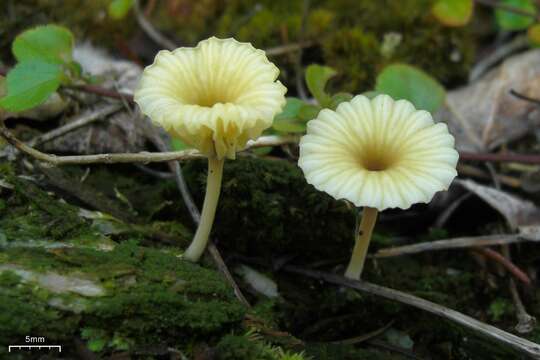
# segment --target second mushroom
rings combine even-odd
[[[389,208],[407,209],[413,204],[430,202],[436,192],[447,189],[457,173],[456,168],[459,155],[454,148],[454,139],[444,123],[435,123],[430,113],[416,109],[408,100],[395,101],[387,95],[380,95],[372,99],[359,95],[348,102],[341,103],[335,111],[323,109],[316,118],[308,123],[307,134],[301,139],[299,165],[302,169],[308,182],[337,199],[346,199],[359,208],[363,207],[362,216],[356,231],[354,249],[345,276],[354,279],[359,279],[362,272],[367,251],[378,213]]]

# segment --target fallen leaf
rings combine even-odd
[[[522,229],[527,229],[529,235],[531,236],[540,234],[540,210],[535,204],[530,201],[522,199],[514,195],[501,190],[479,184],[471,180],[458,180],[455,182],[475,194],[497,211],[504,217],[511,228],[515,230]],[[538,229],[534,230],[535,226]]]
[[[509,93],[513,89],[522,94],[535,98],[540,94],[540,50],[536,49],[509,58],[498,67],[492,70],[479,80],[467,86],[451,91],[447,93],[446,104],[435,116],[437,120],[447,122],[451,133],[455,136],[457,149],[464,151],[491,150],[501,145],[520,138],[530,130],[540,125],[540,119],[537,105],[518,99]]]

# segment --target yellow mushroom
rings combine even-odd
[[[357,232],[352,256],[345,274],[349,278],[360,279],[369,243],[378,212],[390,208],[408,209],[413,204],[430,202],[436,192],[447,189],[457,173],[456,166],[459,156],[454,147],[454,139],[444,123],[435,123],[430,113],[415,109],[411,103],[405,100],[395,101],[387,95],[380,95],[371,100],[360,94],[348,102],[341,103],[335,111],[323,109],[316,118],[308,123],[307,134],[301,139],[299,165],[302,169],[308,182],[336,199],[346,199],[358,207],[363,207],[362,218]]]
[[[264,51],[254,48],[250,43],[242,43],[232,39],[220,39],[213,37],[202,41],[194,48],[182,47],[172,51],[161,50],[156,56],[153,64],[145,68],[139,86],[133,97],[143,112],[155,123],[163,127],[170,135],[199,150],[208,157],[208,177],[205,197],[200,223],[192,243],[183,255],[186,259],[197,261],[204,252],[212,226],[219,197],[224,159],[235,159],[236,152],[245,148],[247,142],[260,136],[263,130],[271,126],[274,116],[279,113],[284,105],[286,88],[277,80],[279,69],[267,59]]]

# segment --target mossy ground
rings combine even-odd
[[[79,217],[77,207],[42,189],[39,184],[20,178],[9,177],[13,190],[2,189],[0,220],[3,238],[0,263],[36,272],[53,271],[61,275],[82,277],[104,287],[106,296],[86,297],[73,293],[55,294],[33,283],[25,283],[13,272],[3,271],[0,280],[0,334],[6,342],[18,340],[27,335],[37,334],[73,347],[73,337],[79,337],[91,349],[102,355],[114,352],[146,353],[147,358],[160,358],[149,350],[171,346],[194,355],[203,343],[220,359],[286,359],[287,352],[312,359],[403,359],[403,355],[371,342],[348,346],[328,343],[366,334],[392,323],[391,330],[413,343],[415,352],[436,359],[475,359],[489,353],[492,359],[519,359],[515,353],[450,322],[411,308],[354,291],[342,289],[282,272],[264,272],[276,281],[281,298],[265,301],[245,287],[244,291],[255,306],[249,313],[260,321],[263,328],[285,330],[304,342],[303,346],[282,336],[275,336],[243,321],[246,311],[235,299],[229,287],[215,270],[180,261],[176,256],[184,245],[169,249],[135,230],[127,233],[104,235],[93,221]],[[352,244],[353,209],[318,192],[306,183],[296,165],[283,160],[242,157],[226,163],[222,195],[213,235],[226,258],[236,254],[271,263],[275,260],[341,272]],[[465,252],[441,252],[410,257],[368,261],[364,276],[366,280],[410,293],[444,305],[508,330],[516,325],[511,298],[507,290],[508,277],[489,278]],[[191,222],[172,181],[132,175],[131,167],[99,167],[92,170],[86,182],[119,202],[117,194],[121,192],[124,205],[152,227],[179,237],[190,232]],[[184,174],[198,204],[204,196],[206,168],[204,161],[184,163]],[[382,217],[373,246],[387,245],[391,238],[386,234],[395,232]],[[526,246],[514,256],[525,264],[539,259],[534,249]],[[430,231],[415,224],[414,231],[426,240],[448,235],[446,231]],[[537,293],[523,294],[528,309],[537,317]],[[97,250],[103,243],[117,245],[109,252]],[[74,247],[64,248],[42,246],[64,242]],[[385,335],[378,338],[387,344],[397,340]],[[407,222],[400,221],[401,234],[406,234]],[[151,247],[138,245],[137,241],[154,242]],[[538,341],[538,331],[527,336]],[[211,262],[203,261],[204,266],[211,267]]]
[[[377,73],[390,63],[399,62],[418,66],[445,84],[458,84],[465,81],[475,53],[474,39],[469,28],[450,28],[442,26],[430,13],[430,7],[435,0],[406,0],[402,1],[386,0],[311,0],[302,36],[304,40],[315,42],[304,53],[303,64],[320,63],[337,68],[340,76],[333,82],[338,91],[362,92],[372,90]],[[250,42],[260,48],[268,48],[299,41],[302,27],[303,2],[284,0],[234,0],[230,1],[210,0],[189,1],[185,0],[170,0],[156,6],[148,18],[161,32],[183,44],[193,44],[210,36],[231,37]],[[77,0],[65,2],[60,6],[53,0],[30,0],[22,2],[11,2],[10,15],[0,20],[0,32],[11,35],[0,40],[0,51],[5,59],[9,59],[11,37],[33,25],[54,22],[66,25],[80,38],[88,39],[101,46],[107,46],[129,57],[140,57],[149,62],[159,47],[153,43],[140,49],[129,49],[129,41],[140,32],[132,13],[120,21],[109,18],[106,11],[110,0],[91,1]],[[295,89],[296,53],[291,53],[271,59],[281,68],[281,80],[291,89]],[[82,6],[86,7],[84,12],[76,11]]]
[[[189,353],[194,345],[203,342],[211,344],[217,342],[223,335],[240,328],[246,310],[236,299],[231,289],[217,271],[183,261],[176,256],[180,253],[176,248],[160,249],[139,246],[135,240],[123,240],[110,251],[99,250],[105,238],[90,222],[79,217],[76,207],[60,201],[27,181],[11,177],[8,181],[15,185],[12,191],[3,191],[2,202],[5,206],[0,216],[0,233],[3,239],[0,250],[0,354],[5,353],[8,344],[24,342],[25,336],[44,336],[48,343],[62,343],[67,354],[74,354],[74,339],[83,337],[90,349],[103,355],[114,351],[140,349],[147,347],[174,347]],[[24,281],[16,272],[21,270],[35,274],[54,274],[70,278],[84,279],[104,289],[102,296],[83,296],[68,287],[63,291],[52,290],[36,281]],[[114,240],[108,239],[107,245],[115,244]]]

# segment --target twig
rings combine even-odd
[[[250,304],[244,296],[225,263],[221,255],[218,250],[213,241],[209,241],[207,248],[210,254],[214,260],[219,269],[224,275],[227,281],[232,285],[234,292],[236,296],[242,304],[249,308],[252,306]]]
[[[373,255],[374,258],[383,258],[407,255],[430,251],[436,251],[467,248],[499,245],[526,242],[529,241],[518,234],[502,234],[500,235],[490,235],[474,237],[467,237],[455,238],[433,241],[383,249],[380,250]]]
[[[503,154],[485,153],[474,153],[461,151],[459,152],[460,160],[478,161],[501,162],[512,162],[530,164],[540,164],[540,155],[518,154],[507,153]]]
[[[139,0],[134,0],[134,7],[133,5],[134,12],[137,22],[146,35],[159,45],[169,50],[174,50],[179,46],[166,37],[157,30],[145,17],[140,8]]]
[[[119,92],[114,90],[108,89],[98,86],[93,85],[89,85],[83,84],[85,85],[78,85],[69,87],[67,88],[72,88],[78,90],[89,93],[91,93],[105,97],[117,99],[121,100],[124,99],[130,103],[134,103],[133,95]]]
[[[514,276],[514,277],[527,285],[531,285],[531,281],[527,274],[524,272],[512,262],[507,258],[498,252],[494,250],[487,248],[478,248],[473,250],[476,251],[500,264]]]
[[[374,330],[374,331],[351,338],[346,339],[337,341],[333,341],[331,342],[332,344],[343,345],[352,345],[360,343],[371,339],[376,337],[380,335],[390,328],[393,325],[394,321],[394,319],[387,324],[381,328]]]
[[[291,265],[287,265],[283,267],[285,271],[325,281],[330,283],[355,289],[415,307],[457,323],[462,325],[476,332],[513,348],[522,353],[536,358],[540,358],[540,345],[512,334],[451,309],[397,290],[392,289],[362,281],[353,280],[334,274],[310,270]]]
[[[515,328],[517,332],[522,334],[529,333],[533,331],[536,324],[536,318],[528,313],[522,301],[517,288],[516,282],[511,277],[509,284],[510,291],[512,296],[512,299],[515,305],[518,321],[518,323]]]
[[[53,140],[68,133],[101,119],[118,111],[123,107],[119,104],[110,104],[99,109],[90,111],[79,115],[75,118],[64,125],[53,130],[38,136],[26,143],[28,145],[33,147]]]
[[[509,93],[517,98],[540,106],[540,99],[533,98],[520,93],[513,89],[511,89]]]
[[[478,79],[483,75],[491,68],[498,63],[511,54],[526,48],[529,46],[529,41],[526,36],[517,36],[511,41],[501,46],[499,46],[492,52],[484,58],[477,63],[475,65],[472,69],[469,76],[469,82],[472,82]]]
[[[316,43],[312,41],[299,41],[298,43],[294,43],[282,45],[266,49],[265,52],[268,57],[283,55],[292,52],[301,51],[305,48],[307,48],[312,46]]]
[[[470,165],[464,164],[460,163],[462,164],[458,164],[457,169],[459,174],[471,177],[475,177],[483,179],[491,179],[491,176],[484,171]],[[522,188],[522,181],[519,179],[508,175],[498,174],[497,177],[500,183],[510,187],[517,188]]]
[[[200,158],[206,157],[198,151],[193,149],[169,152],[152,152],[124,153],[88,155],[59,156],[41,152],[27,145],[16,138],[5,126],[3,122],[0,122],[0,135],[19,150],[24,153],[38,160],[57,166],[79,164],[95,164],[100,163],[104,164],[121,163],[139,163],[162,162]],[[281,137],[269,136],[260,138],[256,141],[251,142],[249,147],[256,147],[275,146],[280,143],[284,144],[297,141],[295,137]]]
[[[302,66],[302,58],[303,52],[301,47],[296,55],[295,62],[295,78],[297,92],[299,97],[304,101],[308,99],[306,91],[304,84],[304,72]],[[303,43],[303,38],[305,31],[310,4],[310,0],[303,0],[302,14],[300,30],[299,35],[299,43]]]

